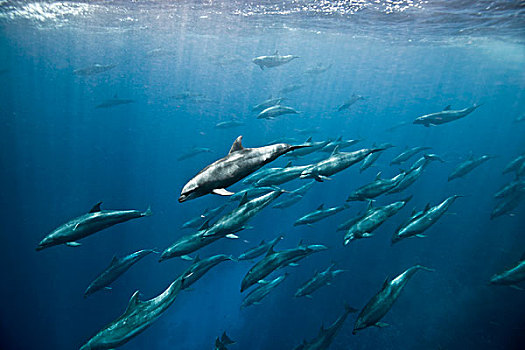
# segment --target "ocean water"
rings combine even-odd
[[[509,214],[490,220],[494,193],[514,176],[501,173],[506,164],[525,151],[525,122],[514,121],[525,114],[525,7],[520,1],[295,1],[186,1],[0,2],[0,156],[2,168],[1,285],[0,349],[78,349],[100,329],[123,313],[133,292],[139,289],[144,300],[160,294],[190,263],[177,257],[160,263],[155,255],[145,257],[112,285],[114,289],[83,298],[84,290],[112,258],[147,248],[164,249],[188,231],[179,229],[185,221],[230,200],[213,194],[183,203],[176,201],[184,184],[203,167],[227,154],[235,138],[242,134],[245,147],[259,147],[279,138],[295,138],[298,145],[312,135],[314,141],[339,138],[363,140],[348,151],[386,142],[396,145],[383,153],[373,168],[359,173],[359,163],[333,176],[332,180],[316,184],[297,205],[283,210],[266,207],[235,240],[222,239],[197,252],[202,258],[220,253],[236,255],[282,233],[285,237],[275,249],[293,248],[300,242],[324,244],[330,248],[271,275],[289,274],[288,278],[259,304],[241,310],[240,282],[254,262],[225,262],[212,269],[188,291],[183,291],[160,319],[121,349],[210,349],[223,330],[236,342],[229,349],[290,349],[316,335],[321,325],[329,326],[343,311],[344,302],[360,310],[388,279],[418,263],[436,270],[416,273],[383,321],[391,325],[384,328],[372,327],[351,335],[357,314],[350,315],[329,349],[519,349],[525,347],[525,291],[487,284],[491,276],[516,263],[525,251],[525,208],[523,202]],[[377,197],[377,206],[413,195],[408,205],[379,228],[373,237],[342,246],[342,235],[335,227],[363,210],[367,203],[351,201],[349,209],[312,225],[293,227],[294,220],[320,206],[341,206],[352,191],[374,179],[378,171],[389,178],[410,165],[418,156],[398,167],[388,163],[406,147],[427,146],[446,161],[431,163],[415,184],[397,195]],[[56,246],[36,253],[37,242],[59,225],[88,211],[99,200],[106,209],[145,209],[150,205],[155,215],[115,226],[80,241],[81,247]],[[415,208],[434,205],[453,194],[465,195],[426,233],[428,237],[407,239],[391,247],[390,237]],[[298,90],[282,94],[299,113],[270,120],[257,119],[251,107],[291,84],[303,84]],[[483,106],[464,119],[430,128],[411,124],[417,116],[440,111],[447,105],[459,110],[477,103]],[[300,284],[332,263],[345,270],[332,284],[315,292],[312,299],[292,297]],[[462,178],[448,183],[447,175],[471,154],[497,156]],[[262,70],[250,60],[276,52],[301,56],[285,65]],[[73,71],[96,64],[117,65],[106,72],[84,76]],[[336,109],[354,93],[366,97],[341,113]],[[100,109],[95,107],[114,96],[134,102]],[[230,129],[215,129],[216,123],[234,118],[245,125]],[[182,161],[176,160],[196,146],[213,150]],[[293,161],[294,165],[309,164],[329,154],[316,153]],[[298,179],[281,186],[291,191],[308,181]],[[304,73],[319,64],[332,67],[320,74]],[[283,156],[266,167],[284,166],[289,159]],[[200,96],[178,100],[177,95],[189,91]],[[247,187],[240,183],[228,188],[235,192]],[[403,121],[410,123],[389,131]]]

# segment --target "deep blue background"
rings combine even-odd
[[[273,26],[242,19],[230,28],[216,17],[205,33],[193,15],[186,21],[129,14],[137,24],[118,11],[121,20],[95,26],[72,25],[46,26],[39,22],[2,20],[0,40],[0,68],[8,70],[0,75],[0,151],[3,189],[0,201],[2,215],[0,263],[3,269],[1,288],[0,343],[1,349],[77,349],[92,335],[123,312],[132,293],[139,288],[145,299],[158,295],[189,263],[176,258],[159,264],[153,256],[147,257],[114,283],[113,289],[84,300],[83,292],[92,279],[106,267],[114,254],[121,256],[142,248],[164,248],[185,233],[178,228],[184,221],[229,199],[210,195],[181,205],[176,200],[184,183],[208,163],[226,154],[236,136],[243,134],[245,147],[262,145],[283,136],[306,140],[296,129],[319,127],[314,140],[338,137],[363,139],[362,147],[389,141],[397,146],[383,153],[376,166],[359,175],[358,165],[334,176],[334,180],[315,185],[302,202],[284,211],[267,208],[250,223],[255,229],[242,232],[240,240],[221,240],[199,252],[202,257],[218,253],[237,254],[265,239],[286,234],[278,249],[293,247],[300,241],[326,244],[331,249],[303,260],[299,267],[286,269],[291,276],[259,305],[241,310],[240,282],[251,262],[226,262],[210,271],[191,291],[182,293],[171,308],[151,328],[121,348],[126,349],[207,349],[224,329],[238,344],[231,349],[289,349],[316,334],[321,324],[329,325],[342,313],[344,301],[360,309],[381,286],[385,278],[395,276],[417,262],[436,269],[436,273],[418,272],[384,321],[392,325],[382,329],[371,328],[351,336],[355,316],[350,316],[331,349],[511,349],[523,344],[525,292],[486,284],[491,275],[516,262],[524,251],[524,207],[491,221],[492,194],[513,177],[500,174],[505,164],[525,150],[525,123],[512,123],[515,117],[524,113],[524,45],[494,38],[447,38],[412,41],[412,35],[356,35],[352,31],[317,28],[286,28],[286,18]],[[385,223],[372,239],[358,241],[343,249],[341,234],[334,229],[365,206],[352,202],[350,209],[309,227],[292,227],[294,220],[321,205],[339,206],[352,190],[372,180],[380,169],[385,177],[395,175],[399,167],[388,167],[389,161],[406,146],[427,145],[448,162],[431,164],[418,182],[403,193],[377,199],[380,205],[415,194],[408,207]],[[54,247],[37,253],[33,250],[41,238],[66,220],[84,213],[100,200],[107,209],[144,209],[150,204],[155,216],[120,225],[83,240],[80,248]],[[453,194],[465,194],[428,233],[428,238],[404,240],[391,248],[390,236],[413,209],[436,203]],[[257,120],[250,107],[297,80],[307,87],[289,94],[287,104],[302,112],[272,121]],[[412,125],[388,133],[387,128],[420,115],[437,111],[449,104],[458,109],[482,102],[483,106],[463,120],[431,129]],[[333,262],[346,271],[332,285],[315,292],[313,299],[293,299],[294,291],[317,270]],[[462,179],[447,183],[447,174],[471,152],[498,156]],[[302,57],[284,66],[262,71],[249,60],[276,51]],[[72,71],[98,62],[119,64],[109,72],[87,77],[75,76]],[[185,90],[203,93],[214,102],[193,103],[170,97]],[[114,95],[137,100],[132,104],[97,110],[94,106]],[[215,150],[180,163],[175,158],[197,145]],[[354,92],[368,97],[341,114],[335,109]],[[213,125],[235,116],[247,125],[233,130],[216,130]],[[334,65],[328,72],[311,78],[302,72],[320,62]],[[145,57],[149,49],[171,49],[171,56]],[[214,55],[234,57],[237,61],[222,66],[215,64]],[[282,187],[292,190],[305,183],[298,179]],[[306,165],[315,156],[294,162]],[[288,159],[278,159],[272,166],[285,164]]]

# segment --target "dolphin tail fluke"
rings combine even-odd
[[[221,337],[221,341],[224,345],[228,345],[236,343],[232,339],[227,336],[226,332],[223,332],[222,336]]]
[[[419,265],[414,266],[418,269],[420,269],[431,272],[435,272],[436,270],[431,268],[425,267],[427,266]]]
[[[352,307],[345,301],[344,304],[345,311],[349,313],[354,313],[359,311],[359,310]]]
[[[147,217],[153,215],[153,213],[151,209],[151,206],[148,206],[147,210],[143,213],[142,212],[142,216]]]

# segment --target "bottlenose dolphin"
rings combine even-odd
[[[525,198],[525,191],[519,190],[514,192],[510,193],[506,196],[496,205],[491,214],[490,218],[493,219],[496,217],[504,215],[509,213],[517,207]]]
[[[331,141],[319,151],[323,152],[332,153],[337,146],[340,150],[342,150],[358,143],[362,141],[361,140],[355,139],[343,140],[341,135],[340,137],[335,140],[336,141]]]
[[[376,176],[374,181],[359,188],[349,195],[346,201],[362,201],[374,198],[395,188],[404,177],[406,173],[401,173],[392,178],[388,179],[381,179],[381,171]]]
[[[287,114],[299,114],[296,110],[291,107],[284,106],[280,105],[274,105],[274,106],[266,108],[257,115],[257,119],[266,119],[270,120],[274,119],[279,116]]]
[[[181,274],[180,278],[182,282],[181,289],[185,289],[187,288],[198,280],[212,268],[223,262],[228,261],[236,261],[232,256],[222,254],[218,254],[201,260],[198,255],[194,260],[191,265]]]
[[[338,147],[336,147],[330,157],[313,165],[304,171],[300,176],[301,179],[312,178],[319,182],[323,182],[325,180],[329,180],[331,175],[333,175],[341,171],[362,160],[370,154],[384,150],[384,148],[363,149],[352,152],[340,152]]]
[[[217,123],[215,126],[216,129],[229,129],[245,125],[245,123],[234,119],[231,120],[225,121],[224,121]]]
[[[210,148],[202,147],[194,147],[187,152],[180,155],[177,159],[179,161],[185,160],[191,158],[192,158],[200,154],[213,152]]]
[[[304,166],[291,166],[283,168],[279,171],[274,172],[256,181],[253,185],[257,187],[272,186],[280,185],[298,178],[303,171],[309,167],[309,165]]]
[[[294,350],[325,350],[329,349],[335,337],[344,323],[349,314],[359,311],[345,304],[345,311],[332,325],[325,329],[322,325],[317,336],[317,337],[310,341],[303,340],[303,343],[294,348]]]
[[[83,76],[87,76],[96,74],[111,70],[112,69],[118,65],[116,64],[103,65],[99,64],[94,64],[94,65],[74,70],[73,73],[77,75]]]
[[[253,63],[259,66],[263,71],[265,67],[267,68],[276,67],[288,63],[294,59],[299,58],[299,56],[291,55],[282,55],[284,56],[279,55],[278,51],[275,51],[274,55],[264,56],[260,56],[253,59],[252,60]]]
[[[505,197],[513,195],[515,193],[521,192],[525,192],[525,179],[516,178],[516,179],[512,181],[504,186],[497,192],[494,194],[494,198],[505,198]]]
[[[252,186],[249,187],[239,191],[234,194],[230,196],[230,201],[238,201],[243,199],[245,195],[246,195],[248,199],[251,199],[276,190],[281,190],[277,187],[275,186],[269,187],[271,186],[261,187],[256,187],[252,185]]]
[[[213,209],[205,209],[203,213],[195,218],[191,219],[184,223],[181,227],[182,229],[191,228],[197,228],[201,227],[204,223],[204,222],[212,220],[222,212],[228,205],[226,202],[225,204]]]
[[[335,277],[345,270],[334,270],[335,264],[331,264],[327,269],[321,272],[316,272],[312,278],[307,281],[298,289],[294,295],[296,297],[303,297],[303,296],[311,298],[311,294],[320,288],[327,285],[331,285],[331,283]]]
[[[342,111],[347,109],[352,105],[358,101],[360,100],[364,100],[365,99],[364,97],[359,95],[353,94],[352,96],[339,107],[338,106],[338,111]]]
[[[256,305],[260,304],[261,300],[265,297],[283,281],[288,275],[286,272],[285,274],[274,279],[269,281],[262,280],[258,281],[258,286],[249,293],[246,296],[242,301],[241,308],[250,306],[254,304]]]
[[[469,159],[463,162],[456,167],[448,177],[448,181],[465,176],[467,174],[477,167],[489,160],[495,157],[493,156],[485,155],[478,157],[474,157],[472,154]]]
[[[314,185],[315,181],[312,181],[300,187],[295,190],[288,193],[289,196],[286,198],[273,205],[273,208],[282,209],[289,207],[299,202],[310,188]]]
[[[411,277],[420,269],[433,272],[435,270],[419,265],[415,265],[396,277],[390,281],[386,279],[381,289],[364,307],[359,314],[354,326],[353,334],[360,330],[364,329],[371,326],[384,327],[389,325],[380,321],[392,307],[394,303],[398,298],[400,294]]]
[[[502,173],[505,174],[511,172],[517,172],[522,165],[525,164],[525,154],[523,154],[515,158],[506,165]]]
[[[455,195],[446,199],[441,203],[431,208],[429,202],[424,210],[417,213],[413,212],[411,217],[406,222],[399,226],[392,238],[392,244],[396,243],[405,238],[412,237],[426,237],[422,233],[438,221],[438,219],[442,217],[456,199],[463,196]]]
[[[284,238],[285,237],[281,235],[266,243],[263,239],[258,246],[249,249],[243,253],[238,257],[238,260],[249,260],[254,259],[268,251],[270,247],[274,247],[280,240]]]
[[[154,252],[157,253],[156,251],[151,249],[141,250],[130,254],[121,258],[114,256],[109,265],[106,269],[97,276],[93,282],[89,285],[84,294],[84,298],[88,296],[103,288],[107,288],[112,289],[108,286],[112,283],[129,269],[133,265],[149,254]]]
[[[344,245],[348,245],[351,241],[363,238],[368,238],[373,236],[372,232],[380,226],[390,217],[394,215],[402,209],[412,197],[411,196],[403,200],[379,207],[373,207],[371,200],[366,213],[360,217],[356,218],[353,222],[351,222],[347,232],[344,237],[343,240]]]
[[[418,146],[420,147],[415,147],[408,149],[404,151],[393,159],[390,163],[390,165],[399,164],[400,164],[406,161],[416,154],[424,150],[430,149],[432,147],[426,147]]]
[[[228,155],[218,160],[204,168],[183,187],[178,201],[182,202],[202,196],[211,193],[222,195],[232,195],[233,193],[226,190],[225,188],[234,184],[266,164],[271,162],[284,154],[293,150],[308,146],[292,146],[288,144],[277,144],[256,148],[244,148],[242,145],[242,136],[239,136],[233,144]]]
[[[336,214],[348,208],[348,205],[341,206],[328,208],[325,208],[323,203],[316,210],[305,215],[295,221],[294,226],[305,225],[310,225],[323,219]]]
[[[514,266],[498,274],[495,274],[490,280],[490,284],[499,285],[506,285],[520,289],[522,289],[515,285],[525,280],[525,253],[521,257],[519,262]]]
[[[125,99],[119,98],[115,95],[112,99],[108,99],[97,105],[96,104],[96,108],[108,108],[120,105],[129,104],[135,102],[134,100],[130,99]]]
[[[431,161],[440,160],[438,161],[444,162],[440,157],[434,154],[426,154],[412,165],[412,166],[405,174],[395,187],[388,191],[387,194],[391,194],[400,192],[404,190],[414,183],[421,175],[423,171],[426,167]]]
[[[86,237],[111,226],[134,219],[153,215],[149,207],[144,213],[137,210],[101,210],[100,206],[103,202],[99,202],[88,213],[73,219],[55,229],[42,240],[38,245],[36,249],[38,251],[53,246],[63,244],[71,246],[77,246],[81,244],[75,241]]]
[[[296,264],[300,260],[313,253],[329,249],[323,245],[303,245],[301,242],[298,247],[277,252],[270,248],[265,257],[254,265],[247,273],[244,277],[241,284],[241,292],[242,292],[264,278],[277,269],[290,265]]]
[[[330,143],[330,140],[314,142],[312,141],[312,137],[310,137],[301,145],[306,146],[308,146],[306,148],[298,149],[285,155],[285,157],[299,157],[307,155],[312,153],[321,149],[329,143]]]
[[[427,127],[443,124],[457,120],[462,118],[466,116],[475,110],[481,105],[475,104],[473,106],[460,110],[451,110],[450,105],[446,107],[443,111],[435,113],[424,115],[419,117],[414,120],[413,124],[421,124]]]
[[[367,169],[369,168],[375,163],[382,153],[378,152],[370,154],[363,160],[363,162],[360,168],[360,172],[362,172]],[[385,143],[381,145],[380,144],[379,148],[387,149],[395,146],[389,143]],[[375,142],[372,146],[372,148],[376,148]]]
[[[269,98],[258,104],[252,107],[252,111],[262,111],[270,107],[272,107],[276,105],[280,105],[285,99],[286,98],[280,97],[274,98],[270,97]]]

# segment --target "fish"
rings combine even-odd
[[[465,117],[474,111],[482,105],[480,104],[475,104],[472,106],[464,109],[458,110],[452,110],[450,105],[446,106],[443,111],[429,114],[418,117],[413,121],[413,124],[418,124],[423,125],[427,127],[440,125],[454,121]]]
[[[134,219],[151,216],[152,212],[149,207],[144,213],[137,210],[101,210],[100,206],[103,202],[99,202],[87,213],[71,220],[60,226],[44,237],[35,249],[38,251],[54,246],[63,244],[71,246],[78,246],[77,240],[84,238],[109,227]]]

